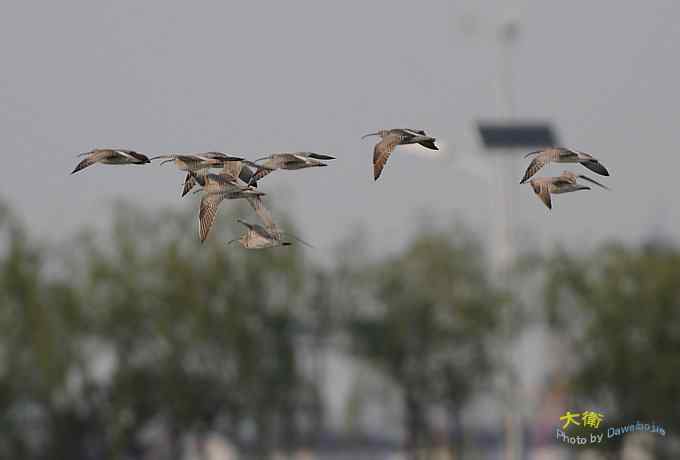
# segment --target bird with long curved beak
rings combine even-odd
[[[562,163],[579,163],[597,174],[605,176],[609,176],[608,170],[596,159],[591,155],[587,153],[571,149],[559,147],[554,147],[527,153],[524,158],[536,155],[527,169],[523,178],[519,183],[523,184],[539,171],[542,167],[551,162]]]
[[[246,249],[261,249],[284,246],[289,246],[293,244],[291,241],[285,241],[281,238],[274,238],[263,226],[256,224],[251,224],[241,219],[236,220],[247,228],[246,232],[242,234],[239,238],[228,241],[227,244],[238,242],[240,246]],[[294,236],[286,234],[287,235],[306,246],[311,247],[311,245],[300,239]]]
[[[374,180],[379,178],[387,161],[397,145],[418,144],[426,148],[433,150],[439,150],[435,143],[436,139],[426,134],[424,130],[404,129],[391,129],[387,130],[382,130],[362,136],[362,139],[371,136],[381,136],[381,141],[374,146],[373,162]]]
[[[251,224],[243,220],[239,219],[237,221],[247,227],[247,230],[239,238],[228,241],[227,244],[238,242],[240,246],[246,249],[261,249],[292,245],[293,243],[274,238],[261,226],[256,224]]]
[[[77,157],[88,156],[79,163],[71,173],[71,175],[96,163],[113,165],[134,164],[143,164],[150,163],[150,159],[145,155],[132,150],[122,149],[97,148],[90,151],[78,154]]]
[[[256,181],[276,170],[280,169],[287,170],[295,170],[313,167],[324,167],[328,165],[319,160],[332,160],[336,158],[329,155],[310,152],[296,152],[294,153],[275,153],[255,160],[257,169],[253,175],[251,180]]]
[[[294,239],[307,246],[312,247],[308,243],[292,235],[282,232],[274,222],[271,214],[264,204],[260,196],[253,196],[246,199],[264,225],[251,224],[241,219],[236,220],[247,228],[247,231],[238,238],[228,242],[228,244],[238,241],[243,248],[250,249],[261,249],[282,246],[288,246],[293,243],[289,241],[284,241],[283,236],[289,236]]]
[[[590,190],[591,187],[580,184],[576,180],[580,178],[607,190],[611,190],[610,188],[584,175],[577,175],[569,171],[563,171],[560,176],[554,177],[547,177],[532,179],[529,182],[534,192],[549,209],[552,209],[552,205],[551,194],[560,194],[583,190]]]

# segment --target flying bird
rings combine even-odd
[[[295,153],[275,153],[254,161],[258,162],[262,161],[262,163],[255,163],[258,168],[251,180],[256,181],[267,175],[277,169],[295,170],[313,167],[323,167],[328,165],[318,160],[333,160],[335,157],[328,155],[309,152],[297,152]]]
[[[227,244],[238,242],[244,249],[262,249],[283,246],[289,246],[293,244],[290,242],[275,238],[270,234],[262,226],[255,224],[251,224],[246,221],[238,218],[237,221],[247,227],[247,231],[244,233],[237,239],[230,240]]]
[[[219,205],[225,199],[239,199],[257,196],[264,196],[265,193],[257,191],[248,186],[242,186],[237,184],[232,180],[223,175],[215,174],[198,175],[191,172],[192,177],[202,188],[203,196],[200,203],[199,214],[198,218],[199,224],[199,237],[201,242],[205,241],[215,219]]]
[[[260,225],[255,224],[251,224],[244,220],[238,219],[237,221],[247,227],[247,231],[237,239],[231,240],[228,243],[238,242],[243,248],[250,249],[262,249],[283,246],[289,246],[293,244],[291,241],[285,241],[280,238],[274,238],[265,228]],[[309,247],[313,247],[297,237],[292,237],[292,238]]]
[[[258,216],[264,225],[251,224],[241,219],[236,220],[247,227],[247,231],[238,238],[230,241],[228,243],[238,242],[243,248],[250,249],[261,249],[282,246],[290,246],[292,242],[283,240],[283,234],[274,222],[270,213],[259,196],[247,197],[247,200]],[[287,235],[305,245],[311,247],[309,244],[298,238],[291,235]]]
[[[542,167],[551,162],[562,163],[579,163],[597,174],[605,176],[609,176],[607,169],[596,159],[591,155],[584,152],[566,148],[558,147],[554,147],[528,153],[524,158],[528,158],[529,156],[536,155],[527,169],[523,178],[520,183],[523,184],[539,171]]]
[[[391,129],[389,130],[382,130],[362,136],[363,139],[369,136],[381,136],[381,141],[374,146],[373,162],[374,180],[379,178],[387,161],[397,145],[418,144],[432,150],[439,150],[435,143],[436,139],[426,134],[424,130],[404,129]]]
[[[534,192],[543,202],[549,209],[552,209],[551,194],[559,194],[572,192],[582,190],[590,190],[591,187],[577,183],[577,179],[582,179],[605,189],[610,190],[608,187],[584,175],[577,175],[569,171],[563,171],[560,176],[554,177],[546,177],[535,179],[531,179],[529,182],[532,187]]]
[[[82,160],[71,173],[73,174],[96,163],[116,165],[129,164],[143,164],[150,163],[149,158],[145,155],[131,150],[121,149],[100,149],[92,149],[91,151],[79,154],[78,156],[86,156],[85,160]]]
[[[151,160],[162,159],[161,165],[168,163],[173,162],[180,171],[188,171],[183,185],[182,198],[196,185],[196,181],[191,174],[203,175],[207,174],[210,168],[217,168],[222,167],[226,168],[228,164],[242,161],[244,158],[230,156],[219,152],[205,152],[207,153],[189,154],[170,154],[162,155],[151,158]]]

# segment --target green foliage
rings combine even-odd
[[[663,423],[672,430],[680,429],[677,403],[680,399],[680,252],[673,246],[646,245],[635,248],[613,244],[603,246],[587,256],[570,256],[561,250],[546,260],[546,274],[545,299],[552,325],[569,339],[570,347],[564,349],[565,356],[573,356],[573,388],[584,400],[611,403],[615,411],[610,418],[617,416],[622,422],[655,421]]]
[[[45,250],[36,247],[8,211],[0,213],[0,232],[6,245],[0,256],[0,345],[1,365],[0,406],[4,428],[0,434],[0,456],[7,458],[38,458],[47,452],[54,458],[79,458],[94,444],[115,458],[138,449],[136,438],[144,427],[161,422],[175,434],[224,427],[236,441],[243,421],[254,420],[260,442],[283,442],[262,437],[277,430],[294,437],[300,404],[310,398],[309,384],[300,373],[295,340],[298,326],[309,312],[304,305],[305,261],[296,247],[252,253],[218,240],[218,234],[202,247],[195,239],[195,217],[168,213],[150,214],[141,209],[118,205],[109,234],[81,233],[64,260],[47,259]],[[227,228],[226,217],[215,226]],[[48,264],[61,268],[48,274]]]
[[[401,388],[404,398],[406,430],[415,440],[426,422],[424,412],[429,404],[439,403],[458,410],[492,369],[491,341],[499,332],[504,312],[510,305],[510,298],[495,287],[488,277],[488,269],[479,245],[469,237],[456,240],[445,234],[429,233],[420,236],[403,252],[372,267],[363,275],[373,299],[351,319],[348,329],[356,353],[381,369]]]

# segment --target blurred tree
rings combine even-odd
[[[363,275],[375,296],[350,319],[348,329],[354,351],[377,366],[401,388],[403,400],[404,429],[411,450],[431,444],[427,413],[429,405],[438,403],[450,408],[453,418],[459,423],[455,430],[460,433],[460,409],[492,369],[491,347],[510,302],[509,297],[494,287],[487,276],[488,270],[479,246],[472,238],[464,237],[454,241],[450,236],[439,233],[429,233],[420,236],[401,253],[378,264]]]
[[[0,206],[0,411],[0,458],[141,458],[150,445],[165,445],[162,458],[178,458],[187,437],[212,431],[222,433],[255,458],[266,458],[276,449],[290,450],[300,444],[303,436],[318,436],[323,425],[318,376],[323,375],[322,356],[311,373],[302,371],[302,357],[326,347],[342,346],[349,337],[353,349],[402,388],[406,429],[412,446],[429,443],[428,412],[432,405],[446,405],[460,426],[460,408],[492,368],[490,345],[511,300],[491,284],[479,246],[469,239],[451,240],[446,234],[426,233],[400,254],[373,265],[357,264],[343,259],[326,268],[312,267],[297,247],[252,252],[225,244],[227,231],[241,231],[223,211],[208,242],[200,246],[195,236],[195,216],[184,213],[156,212],[119,204],[108,231],[78,233],[71,243],[49,248],[34,243],[7,207]]]
[[[296,442],[314,384],[300,371],[297,337],[310,309],[304,296],[307,267],[301,254],[295,247],[253,252],[226,245],[217,230],[228,228],[225,215],[217,225],[212,239],[201,247],[195,240],[195,216],[167,212],[149,213],[142,209],[121,205],[117,206],[109,233],[80,232],[69,249],[63,244],[59,251],[38,248],[6,208],[0,207],[0,405],[3,429],[0,433],[0,457],[9,458],[139,458],[153,432],[165,431],[166,458],[179,458],[185,434],[217,431],[252,449],[257,458],[266,458],[273,448],[291,448]]]
[[[141,210],[123,208],[115,215],[112,248],[103,251],[95,245],[90,246],[90,297],[96,310],[99,335],[108,339],[117,363],[110,389],[114,419],[135,420],[112,435],[115,439],[127,439],[145,425],[161,420],[177,440],[177,433],[210,430],[223,431],[234,441],[249,441],[241,438],[244,422],[251,421],[256,429],[252,442],[262,459],[273,447],[285,447],[296,440],[296,418],[309,383],[303,380],[296,358],[296,337],[301,306],[305,267],[301,254],[293,247],[280,250],[247,252],[236,246],[227,246],[217,234],[203,246],[196,242],[193,216],[164,214],[150,217]],[[215,228],[228,228],[226,216]]]
[[[4,458],[27,458],[47,450],[59,457],[69,457],[80,441],[46,435],[51,432],[57,432],[71,417],[71,405],[77,392],[82,366],[78,351],[78,338],[70,332],[81,327],[78,302],[74,290],[66,281],[48,277],[44,250],[30,242],[23,227],[6,207],[0,205],[0,233],[3,241],[0,256],[0,403],[3,430],[0,430],[0,455]]]
[[[561,249],[546,259],[545,303],[551,327],[567,341],[561,358],[566,364],[565,372],[570,373],[574,393],[583,401],[613,410],[605,413],[607,426],[633,423],[638,420],[661,423],[672,433],[680,430],[679,406],[680,394],[680,250],[667,244],[651,244],[628,248],[619,244],[607,244],[587,256],[571,256]]]

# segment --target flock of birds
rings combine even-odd
[[[245,199],[252,207],[262,224],[253,224],[241,219],[236,220],[247,228],[244,234],[228,243],[238,242],[245,249],[259,249],[292,245],[291,238],[308,246],[304,241],[279,229],[262,200],[266,194],[258,190],[258,182],[274,170],[294,170],[327,166],[324,161],[336,159],[332,156],[311,152],[277,153],[252,161],[218,152],[191,154],[167,154],[150,158],[133,150],[100,148],[78,155],[86,157],[75,167],[71,175],[96,163],[117,165],[126,164],[146,164],[157,159],[162,160],[160,164],[173,163],[181,171],[186,171],[181,197],[186,196],[196,185],[201,188],[192,193],[202,193],[198,217],[200,242],[205,241],[215,219],[219,205],[226,199]],[[606,189],[606,186],[584,175],[565,171],[560,176],[531,179],[542,167],[551,162],[560,163],[579,163],[599,175],[608,176],[608,171],[599,161],[589,154],[575,150],[556,147],[528,153],[525,157],[534,156],[520,184],[529,182],[535,193],[548,208],[552,208],[551,195],[591,189],[588,185],[579,184],[576,179],[582,179]],[[428,149],[437,150],[436,139],[426,134],[424,130],[402,129],[388,129],[368,134],[362,137],[378,136],[382,139],[374,146],[373,161],[374,181],[379,178],[388,159],[398,145],[417,144]]]

